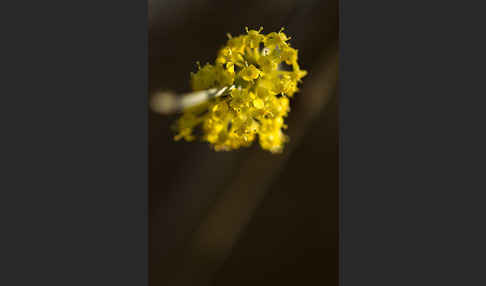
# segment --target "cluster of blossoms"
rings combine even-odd
[[[221,96],[214,97],[200,104],[186,109],[175,125],[178,132],[174,140],[184,139],[190,141],[195,139],[194,131],[197,127],[201,126],[203,135],[202,139],[210,143],[217,150],[231,150],[250,145],[257,136],[261,147],[274,153],[280,153],[288,137],[281,131],[286,127],[283,119],[289,113],[289,98],[298,91],[297,85],[307,73],[299,68],[297,50],[290,47],[287,36],[282,31],[266,34],[261,34],[261,30],[246,30],[247,34],[232,38],[228,33],[228,40],[226,45],[220,49],[214,65],[208,64],[199,68],[196,73],[191,73],[191,83],[194,91],[227,88]]]

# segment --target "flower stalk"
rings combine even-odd
[[[203,103],[214,98],[221,96],[232,90],[236,86],[230,85],[219,89],[215,88],[187,93],[178,95],[172,92],[160,92],[153,95],[150,103],[152,110],[159,113],[168,115],[176,113],[182,112],[186,109],[188,109]]]

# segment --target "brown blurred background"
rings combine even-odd
[[[166,88],[180,93],[189,91],[189,73],[196,70],[196,61],[213,63],[217,51],[226,41],[226,33],[237,35],[244,33],[245,26],[256,29],[263,25],[265,34],[285,27],[286,34],[292,37],[290,44],[299,50],[299,64],[309,73],[291,103],[292,111],[286,120],[290,141],[281,155],[273,155],[263,150],[256,144],[249,148],[231,152],[213,152],[205,142],[174,142],[170,126],[178,116],[165,116],[149,112],[149,276],[151,285],[338,285],[338,279],[338,69],[338,0],[311,1],[279,0],[261,1],[149,0],[149,93]]]

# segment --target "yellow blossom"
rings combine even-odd
[[[210,143],[216,151],[232,150],[248,146],[257,138],[262,148],[274,153],[282,152],[284,144],[288,139],[282,130],[287,129],[284,120],[290,110],[289,100],[298,90],[298,84],[307,73],[299,68],[298,61],[298,51],[288,44],[289,37],[283,33],[283,29],[266,35],[261,33],[263,28],[256,30],[250,30],[246,28],[246,34],[235,37],[228,35],[228,41],[218,52],[214,65],[208,63],[202,67],[198,65],[198,71],[191,74],[191,84],[194,91],[214,89],[222,89],[221,95],[211,97],[201,104],[185,109],[181,117],[176,121],[175,128],[177,132],[176,140],[183,139],[189,141],[195,140],[194,129],[200,125],[203,133],[202,139]],[[291,71],[278,70],[281,64],[291,66]]]

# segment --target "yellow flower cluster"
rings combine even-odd
[[[212,144],[215,150],[231,150],[250,145],[257,136],[261,147],[274,153],[280,153],[287,138],[282,131],[286,126],[283,119],[289,113],[289,98],[298,91],[297,85],[307,73],[298,66],[298,51],[290,47],[287,37],[282,30],[265,35],[259,30],[246,30],[246,34],[236,37],[232,37],[228,34],[229,39],[226,45],[220,49],[214,65],[208,64],[199,68],[196,73],[191,73],[191,82],[193,90],[197,91],[218,88],[230,87],[223,95],[216,97],[196,106],[186,109],[175,125],[178,133],[175,137],[176,141],[182,138],[188,141],[195,139],[194,130],[201,125],[204,140]]]

